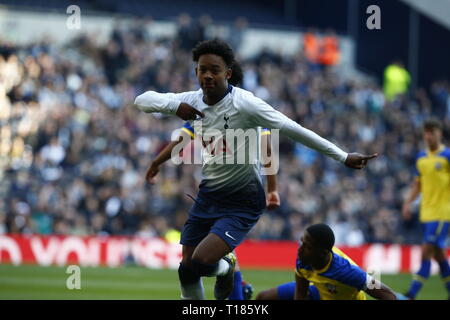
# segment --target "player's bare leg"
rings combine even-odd
[[[191,259],[204,264],[214,264],[220,261],[219,260],[232,251],[228,244],[217,235],[213,233],[209,233],[197,246],[194,251]]]
[[[272,288],[265,290],[258,293],[255,299],[256,300],[278,300],[278,292],[277,288]]]
[[[447,290],[448,294],[448,299],[450,299],[450,268],[445,250],[436,246],[435,248],[434,246],[434,258],[438,264],[440,269],[441,278]]]
[[[185,265],[190,265],[191,263],[192,256],[196,247],[183,245],[182,248],[182,263],[187,264]]]
[[[431,244],[425,243],[427,244],[422,244],[422,260],[429,260],[433,258],[435,251],[435,246]]]
[[[405,296],[411,299],[415,299],[418,292],[422,287],[426,280],[429,278],[431,270],[431,260],[434,255],[435,246],[429,243],[423,243],[422,246],[422,251],[421,266],[417,273],[413,274],[413,280],[409,289]]]

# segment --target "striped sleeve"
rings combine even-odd
[[[418,169],[418,162],[420,158],[425,156],[427,154],[423,151],[422,151],[418,153],[415,158],[414,168],[413,172],[414,176],[418,178],[420,175],[420,173]]]
[[[302,269],[302,264],[299,258],[297,258],[296,261],[296,266],[295,271],[296,275],[297,275],[302,278],[304,278],[304,277],[300,272],[301,267]]]
[[[261,131],[261,136],[268,135],[272,134],[271,133],[271,131],[269,129],[265,128],[264,127]]]
[[[181,129],[183,131],[189,134],[193,140],[195,137],[195,132],[193,128],[190,124],[189,122],[186,122]]]
[[[442,153],[442,156],[444,156],[450,164],[450,148],[446,147]]]

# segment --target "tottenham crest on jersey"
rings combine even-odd
[[[228,129],[229,127],[228,123],[229,117],[227,113],[224,115],[224,118],[225,122],[224,129]]]

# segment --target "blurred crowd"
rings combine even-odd
[[[136,22],[135,26],[114,28],[109,41],[103,45],[98,44],[94,35],[85,34],[63,45],[43,41],[21,46],[0,41],[0,209],[0,233],[165,236],[168,232],[182,228],[192,201],[187,195],[196,195],[202,168],[198,165],[176,166],[169,161],[162,167],[156,185],[149,185],[144,179],[146,170],[151,161],[170,139],[172,132],[184,123],[176,117],[144,114],[132,106],[135,97],[144,91],[177,92],[198,89],[190,51],[197,42],[209,37],[206,26],[212,23],[206,16],[195,23],[189,16],[179,16],[177,37],[171,38],[155,38],[150,35],[151,21]],[[248,60],[240,61],[244,71],[243,88],[251,91],[288,116],[349,151],[381,154],[362,171],[352,170],[288,139],[280,138],[280,169],[278,176],[281,208],[266,212],[248,236],[253,239],[298,240],[305,226],[319,221],[328,223],[333,227],[339,245],[357,245],[368,242],[397,243],[417,243],[420,238],[417,215],[410,221],[402,221],[400,210],[404,195],[412,179],[415,155],[422,146],[421,139],[421,126],[423,119],[438,114],[450,128],[450,83],[443,81],[434,83],[428,92],[424,88],[386,100],[381,85],[369,80],[363,81],[342,78],[335,67],[322,66],[309,61],[301,49],[294,57],[288,57],[266,52]],[[238,51],[246,25],[244,19],[239,19],[227,38]]]

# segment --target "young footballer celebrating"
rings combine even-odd
[[[266,205],[265,195],[261,183],[258,164],[258,152],[247,152],[250,147],[248,136],[260,137],[256,133],[258,127],[278,130],[282,134],[338,161],[351,168],[363,169],[369,160],[375,158],[378,154],[366,155],[355,153],[347,153],[332,143],[295,122],[246,90],[232,86],[228,82],[232,74],[232,65],[235,60],[233,50],[224,42],[216,39],[199,43],[193,50],[193,59],[197,64],[195,70],[201,88],[196,91],[177,93],[160,93],[148,91],[138,96],[134,103],[141,111],[149,113],[156,112],[176,115],[182,119],[188,121],[196,134],[202,137],[204,147],[203,154],[202,179],[197,197],[182,232],[181,240],[183,257],[178,270],[183,299],[204,299],[200,278],[204,276],[217,276],[216,284],[214,292],[216,299],[226,299],[233,289],[233,274],[236,258],[230,254],[244,239],[246,235],[255,224]],[[237,143],[231,153],[218,154],[207,147],[217,140],[217,132],[222,133],[223,144],[234,145],[233,141],[225,141],[226,134],[231,130],[242,143]],[[233,160],[243,153],[248,161],[242,164]]]

